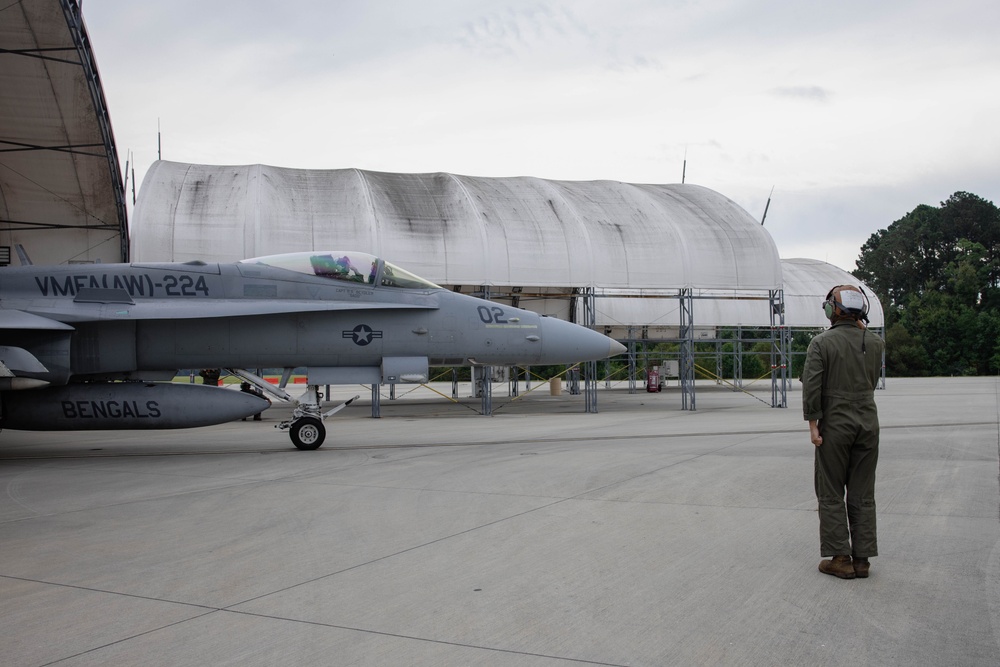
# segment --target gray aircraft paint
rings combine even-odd
[[[104,264],[0,269],[0,345],[22,370],[7,373],[19,378],[47,381],[54,386],[75,385],[78,392],[105,390],[107,381],[157,379],[166,371],[189,368],[309,368],[311,372],[340,367],[382,369],[404,359],[412,368],[424,365],[549,365],[602,359],[625,349],[601,334],[571,323],[445,290],[369,255],[350,252],[362,268],[351,267],[350,277],[331,273],[336,253],[296,253],[231,264]],[[8,400],[16,391],[4,391],[6,427],[13,428],[12,405],[24,405],[23,398]],[[113,418],[114,427],[128,428],[131,420],[147,428],[151,417]],[[35,401],[58,401],[52,388],[31,390]],[[281,267],[293,261],[315,270],[316,274]],[[412,371],[403,377],[421,377]]]

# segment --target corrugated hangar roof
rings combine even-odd
[[[849,273],[838,267],[819,260],[802,258],[782,259],[785,286],[784,296],[787,312],[793,316],[797,326],[826,327],[829,323],[824,314],[821,305],[830,289],[838,285],[849,284],[860,286],[869,299],[870,305],[868,314],[870,326],[880,328],[885,326],[884,312],[880,302],[873,290]]]
[[[20,243],[35,264],[102,261],[115,262],[128,260],[127,226],[123,187],[107,108],[90,42],[76,0],[35,0],[0,4],[0,252],[3,256]]]
[[[769,291],[783,289],[787,326],[820,327],[828,325],[818,305],[832,285],[858,281],[844,270],[824,262],[804,259],[781,260],[770,234],[734,202],[711,190],[696,185],[635,185],[609,181],[569,182],[528,178],[484,178],[444,174],[397,174],[356,170],[304,170],[263,166],[216,166],[159,161],[148,170],[135,208],[132,254],[136,261],[234,261],[248,257],[306,250],[359,250],[381,255],[441,285],[525,288],[521,306],[570,319],[567,295],[575,288],[596,288],[596,325],[618,329],[631,326],[678,327],[677,290],[690,288],[694,294],[693,315],[697,326],[770,326]],[[870,290],[872,326],[883,326],[882,308]]]
[[[693,185],[639,185],[608,181],[568,182],[525,177],[485,178],[445,174],[398,174],[356,170],[303,170],[264,166],[211,166],[158,161],[147,172],[134,213],[132,255],[136,261],[231,261],[259,255],[318,249],[355,249],[384,256],[439,284],[554,287],[595,286],[626,289],[698,287],[708,289],[767,290],[781,286],[781,264],[772,237],[736,203],[709,189]]]

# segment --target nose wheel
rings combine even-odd
[[[320,419],[312,417],[302,417],[294,422],[289,429],[289,435],[295,447],[301,450],[316,450],[321,446],[325,438],[325,427]]]
[[[297,401],[297,405],[292,414],[292,419],[277,424],[276,428],[289,431],[290,438],[295,447],[300,450],[316,450],[322,445],[325,439],[326,432],[323,420],[332,416],[358,399],[358,395],[324,413],[320,413],[320,402],[321,396],[316,385],[309,385],[304,395]]]

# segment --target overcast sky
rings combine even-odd
[[[263,164],[302,168],[355,168],[394,172],[442,172],[478,176],[530,176],[561,180],[608,180],[639,183],[680,183],[686,155],[686,182],[703,185],[733,199],[759,221],[774,187],[766,222],[782,257],[812,257],[851,270],[867,237],[921,204],[936,205],[960,189],[1000,203],[1000,4],[992,0],[719,0],[513,1],[495,0],[179,0],[129,3],[84,0],[83,7],[123,164],[129,153],[139,183],[156,156],[159,123],[163,159],[208,164]]]

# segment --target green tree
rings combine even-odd
[[[822,331],[822,329],[800,329],[793,332],[791,344],[791,365],[790,372],[792,378],[800,378],[804,369],[805,359],[805,354],[813,337]]]
[[[888,227],[873,234],[863,246],[855,275],[874,289],[884,307],[887,327],[887,371],[892,374],[966,375],[993,373],[1000,367],[1000,346],[997,341],[1000,324],[1000,211],[993,203],[966,192],[956,192],[938,208],[921,205]]]
[[[892,370],[892,374],[897,376],[916,377],[927,375],[930,363],[923,345],[912,335],[906,327],[899,323],[895,323],[886,329],[886,368]]]
[[[854,275],[870,286],[880,298],[887,317],[894,316],[909,296],[921,292],[928,276],[937,272],[937,256],[940,240],[937,230],[940,225],[940,210],[922,204],[899,220],[872,235],[862,247]]]

